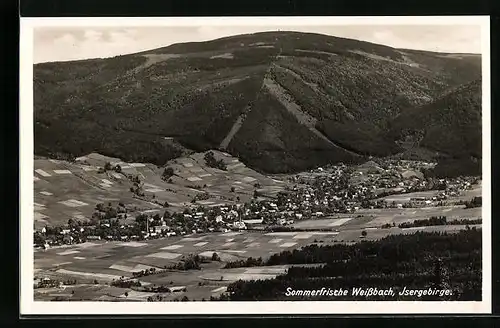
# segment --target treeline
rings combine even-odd
[[[471,208],[480,207],[482,206],[482,198],[481,196],[479,197],[475,197],[470,201],[465,203],[465,207],[467,208]]]
[[[227,264],[223,267],[226,269],[232,268],[247,267],[263,266],[265,263],[261,257],[257,258],[250,257],[245,260],[239,260],[231,262],[225,263]]]
[[[365,241],[352,245],[331,245],[323,246],[311,245],[298,250],[281,252],[270,257],[266,264],[270,265],[308,263],[327,263],[318,267],[293,267],[288,269],[287,273],[274,279],[264,280],[238,281],[228,286],[228,293],[221,296],[219,300],[236,300],[240,301],[255,300],[299,300],[304,298],[300,296],[289,297],[285,295],[289,287],[295,290],[308,290],[326,288],[334,289],[359,287],[363,288],[376,287],[380,289],[393,288],[396,293],[395,297],[375,296],[368,299],[392,301],[401,300],[481,300],[482,287],[481,280],[482,261],[481,256],[481,231],[473,228],[456,233],[420,232],[410,235],[392,235],[377,241]],[[404,288],[411,289],[445,289],[451,291],[451,295],[438,295],[421,297],[397,295]],[[363,296],[350,295],[339,297],[326,296],[315,297],[314,300],[368,300]]]
[[[128,280],[118,279],[120,280],[115,280],[111,282],[111,286],[122,288],[141,287],[141,283],[139,281],[133,280]]]
[[[430,169],[423,169],[424,176],[427,178],[452,178],[462,176],[480,176],[482,173],[482,159],[473,160],[469,157],[462,157],[464,158],[446,159],[439,159],[437,164],[434,168]]]
[[[432,218],[426,219],[415,220],[412,222],[404,222],[398,225],[399,228],[404,228],[419,227],[430,226],[453,225],[462,225],[481,224],[482,220],[480,219],[457,219],[448,221],[446,216],[433,216]]]

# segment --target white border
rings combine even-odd
[[[489,27],[489,16],[391,16],[387,17],[383,16],[343,16],[339,17],[331,16],[305,17],[265,17],[260,17],[146,17],[110,17],[102,18],[80,17],[36,18],[21,18],[22,25],[26,25],[40,27],[53,27],[104,26],[112,26],[116,27],[129,26],[202,26],[206,25],[217,26],[296,26],[300,27],[305,26],[351,25],[471,25],[481,25],[485,24],[487,19]]]
[[[182,315],[199,314],[215,315],[227,314],[396,314],[491,313],[491,182],[490,141],[490,37],[489,16],[430,16],[372,17],[240,17],[160,18],[152,17],[130,18],[21,18],[20,41],[20,202],[20,251],[21,295],[20,315],[73,314],[78,315],[95,314],[123,314],[127,315],[162,314]],[[362,302],[314,301],[264,302],[135,302],[131,303],[119,302],[37,302],[33,301],[33,200],[34,196],[33,181],[33,165],[34,161],[33,132],[33,31],[34,27],[121,26],[196,26],[209,25],[256,26],[260,25],[273,26],[291,25],[298,26],[343,25],[480,25],[482,42],[482,84],[483,172],[483,298],[482,302],[428,302],[368,301]]]

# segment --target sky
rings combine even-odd
[[[86,26],[78,27],[36,27],[34,31],[34,63],[110,57],[138,52],[167,46],[175,43],[205,41],[232,35],[278,30],[317,33],[372,42],[398,48],[405,48],[440,52],[463,53],[481,53],[481,30],[479,25],[350,25],[315,26],[213,26],[206,25],[202,26],[120,27],[90,27]]]

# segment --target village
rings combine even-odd
[[[86,219],[68,217],[67,224],[55,226],[48,225],[34,232],[34,243],[37,248],[46,248],[63,245],[77,244],[95,240],[120,241],[129,241],[162,238],[195,234],[247,230],[270,230],[285,226],[292,226],[299,221],[333,218],[339,215],[354,215],[361,210],[374,209],[424,208],[445,206],[468,207],[481,206],[479,197],[468,199],[459,199],[463,193],[479,183],[478,177],[462,177],[451,179],[426,178],[421,171],[433,166],[424,162],[388,160],[369,161],[358,166],[337,165],[313,170],[286,177],[288,184],[275,198],[260,194],[257,189],[257,184],[251,201],[215,206],[205,206],[193,201],[181,211],[172,211],[166,208],[162,211],[156,210],[137,212],[128,205],[121,203],[96,204],[92,218]]]

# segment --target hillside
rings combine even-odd
[[[107,157],[97,153],[92,153],[78,158],[74,161],[68,161],[39,158],[34,161],[34,194],[35,208],[34,225],[37,229],[47,225],[64,225],[71,216],[82,221],[90,220],[98,203],[126,204],[132,218],[139,213],[163,213],[167,209],[171,211],[182,211],[188,206],[211,206],[248,201],[253,198],[256,190],[260,193],[259,199],[273,197],[285,187],[288,183],[258,173],[247,167],[237,159],[225,153],[214,151],[214,157],[226,164],[226,171],[207,166],[203,153],[195,153],[168,161],[167,166],[172,169],[172,175],[167,179],[163,177],[164,169],[148,163],[127,163],[118,158]],[[110,169],[102,171],[107,162],[113,169],[119,164],[120,170]],[[140,181],[136,185],[136,176]]]
[[[481,103],[481,80],[479,79],[450,90],[431,103],[404,112],[391,122],[391,128],[388,133],[388,138],[395,140],[406,150],[411,151],[416,148],[424,148],[438,153],[440,157],[446,159],[440,162],[447,165],[449,172],[454,165],[453,171],[459,171],[455,174],[447,173],[454,175],[464,174],[464,171],[474,170],[480,172],[482,152],[481,131],[482,122]]]
[[[394,117],[411,109],[431,103],[449,89],[480,78],[480,56],[444,54],[409,50],[400,50],[376,44],[316,34],[292,32],[268,32],[229,37],[206,42],[184,43],[135,54],[103,59],[38,64],[34,66],[35,124],[35,154],[58,157],[77,156],[95,151],[125,160],[149,162],[161,165],[171,159],[192,152],[218,148],[226,150],[257,170],[276,173],[298,171],[331,162],[358,162],[368,155],[385,156],[405,151],[386,131]]]

